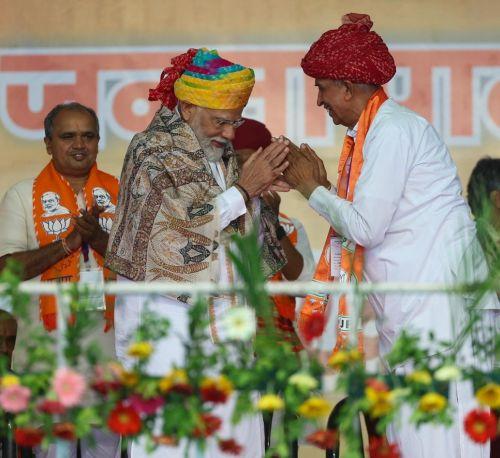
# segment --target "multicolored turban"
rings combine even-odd
[[[245,118],[245,122],[235,131],[235,136],[232,143],[234,150],[245,149],[257,150],[260,147],[265,148],[270,145],[272,141],[272,137],[271,133],[264,124],[256,120]]]
[[[394,76],[396,69],[394,60],[382,38],[376,33],[370,30],[373,24],[369,15],[350,13],[342,17],[342,25],[337,29],[327,31],[313,44],[302,60],[301,65],[305,73],[310,77],[322,79],[347,80],[356,83],[360,83],[382,85],[386,83]]]
[[[164,68],[157,88],[149,90],[149,101],[159,100],[170,109],[175,108],[178,99],[202,107],[213,109],[235,109],[244,107],[247,103],[254,85],[255,79],[253,70],[230,62],[220,57],[216,50],[209,51],[206,47],[201,49],[192,49],[181,55],[174,57],[171,61],[172,67]]]

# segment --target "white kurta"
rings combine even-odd
[[[165,375],[175,366],[180,367],[184,365],[185,352],[183,342],[189,338],[188,329],[188,305],[170,297],[156,297],[151,299],[146,296],[122,296],[117,301],[115,308],[115,337],[117,357],[126,367],[130,367],[132,359],[126,354],[134,332],[140,322],[146,303],[149,310],[169,319],[171,326],[169,335],[156,344],[147,368],[148,372],[155,375]],[[246,417],[236,425],[231,425],[231,420],[235,398],[231,397],[226,404],[218,406],[214,414],[220,417],[223,423],[218,433],[222,439],[233,438],[245,448],[240,456],[248,458],[257,458],[264,455],[264,433],[261,415]],[[220,187],[224,190],[217,198],[217,205],[221,230],[228,226],[230,222],[247,212],[243,197],[236,187],[227,189],[220,163],[210,163],[213,174]],[[186,443],[182,442],[178,447],[160,447],[153,453],[148,454],[144,443],[142,441],[131,444],[130,458],[155,457],[184,458]],[[226,253],[220,248],[218,262],[218,282],[229,283],[232,273],[228,272]],[[209,458],[223,458],[232,456],[221,452],[215,440],[208,439],[204,457]],[[217,298],[214,302],[215,323],[232,306],[229,299]],[[218,338],[223,338],[223,330],[217,325]],[[197,457],[194,447],[189,452],[189,457]],[[215,343],[206,342],[207,351]],[[252,203],[254,208],[258,207],[257,200]],[[120,277],[118,281],[130,281]]]
[[[469,215],[469,210],[461,194],[461,187],[455,166],[446,147],[433,127],[422,117],[389,99],[380,108],[367,134],[363,149],[364,164],[355,190],[353,203],[342,199],[320,186],[310,196],[309,205],[323,216],[340,234],[365,247],[365,280],[372,282],[453,283],[484,278],[487,274],[487,267],[475,235],[475,226]],[[381,355],[388,353],[403,329],[418,333],[424,343],[430,330],[438,340],[453,341],[463,316],[464,306],[470,298],[441,295],[423,295],[373,294],[368,298],[376,313]],[[389,431],[389,436],[398,441],[404,457],[474,457],[487,456],[487,447],[475,447],[466,437],[458,415],[455,427],[444,432],[434,427],[426,427],[418,431],[403,420],[400,428]],[[459,384],[456,396],[451,396],[460,410],[473,404],[471,390]],[[491,293],[482,303],[483,309],[498,309],[497,296]],[[356,128],[347,133],[356,139]],[[470,349],[465,349],[465,353],[471,354]]]

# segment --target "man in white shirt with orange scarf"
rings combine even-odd
[[[96,281],[104,275],[107,279],[112,274],[103,268],[103,261],[108,239],[108,229],[115,214],[107,209],[99,208],[95,198],[95,190],[104,190],[110,197],[111,203],[116,204],[119,184],[116,178],[98,169],[96,159],[98,154],[99,128],[98,118],[92,109],[76,102],[56,105],[47,115],[44,121],[45,133],[44,141],[50,160],[37,177],[18,182],[8,190],[0,203],[0,271],[9,259],[16,261],[23,267],[24,280],[36,280],[58,282]],[[113,458],[120,454],[119,437],[101,429],[93,428],[93,440],[81,442],[81,453],[84,458]],[[101,324],[87,337],[98,340],[105,357],[112,358],[113,332],[109,332],[113,323],[113,298],[106,298],[106,309],[103,313],[104,304],[88,313],[103,315]],[[54,296],[40,296],[39,303],[33,303],[30,311],[32,323],[36,323],[39,317],[47,331],[54,331],[57,326],[57,311]],[[29,339],[29,325],[20,322],[13,358],[13,368],[17,371],[22,370],[26,356],[24,346]],[[53,458],[57,449],[52,445],[46,452],[40,449],[36,451],[36,457]],[[70,446],[70,457],[77,457],[76,441]]]
[[[396,73],[395,63],[381,37],[370,30],[373,24],[368,16],[352,13],[343,17],[341,27],[326,32],[312,46],[302,61],[303,71],[315,80],[318,91],[317,104],[327,110],[334,123],[348,128],[339,162],[337,187],[332,187],[322,162],[306,144],[290,156],[290,165],[284,173],[287,181],[307,198],[311,207],[329,222],[331,227],[315,276],[316,281],[353,281],[392,282],[453,284],[485,278],[487,269],[475,235],[475,228],[464,200],[456,168],[446,147],[433,127],[422,117],[390,100],[382,88]],[[368,300],[376,313],[381,355],[388,353],[403,329],[419,334],[422,344],[427,344],[430,331],[438,341],[453,341],[458,331],[452,322],[459,322],[467,298],[436,295],[371,294]],[[410,410],[403,408],[400,423],[392,425],[387,430],[389,441],[396,442],[404,458],[451,457],[488,457],[489,445],[476,445],[467,438],[463,426],[463,416],[475,406],[472,386],[461,381],[450,384],[450,401],[456,409],[453,426],[424,425],[419,428],[409,422]],[[329,304],[338,315],[336,350],[346,346],[349,334],[349,308],[342,298],[338,304]],[[316,311],[324,311],[329,301],[328,296],[310,295],[306,299],[299,321],[299,326]],[[496,298],[491,294],[480,305],[487,310],[499,307]],[[410,371],[410,367],[388,368],[403,373]],[[473,266],[466,277],[466,266]],[[464,353],[470,355],[470,348],[464,348]],[[484,317],[493,316],[485,310]]]

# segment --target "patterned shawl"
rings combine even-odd
[[[214,178],[205,154],[192,130],[175,111],[162,107],[156,114],[147,129],[133,138],[125,158],[121,177],[119,197],[106,255],[106,266],[120,275],[135,281],[152,281],[157,280],[183,282],[214,281],[217,277],[217,257],[219,245],[228,247],[231,235],[239,232],[243,234],[251,228],[252,222],[250,204],[247,214],[235,220],[220,233],[215,198],[223,192]],[[276,237],[271,213],[262,208],[260,218],[263,237],[262,255],[264,272],[268,277],[281,269],[285,262],[284,254]],[[237,161],[232,147],[228,146],[223,156],[226,166],[226,182],[228,188],[238,180]],[[177,299],[187,302],[188,297],[183,296]]]

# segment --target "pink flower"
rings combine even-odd
[[[0,405],[5,411],[13,413],[18,413],[23,411],[27,408],[29,399],[32,391],[28,388],[21,385],[12,385],[6,387],[1,390],[0,395]]]
[[[59,368],[55,374],[53,382],[53,388],[59,402],[66,407],[73,407],[79,404],[86,389],[86,383],[84,377],[80,374],[68,368]]]
[[[138,394],[133,394],[128,400],[131,407],[137,412],[141,414],[150,415],[155,413],[164,403],[164,399],[160,396],[149,398],[145,398]]]

